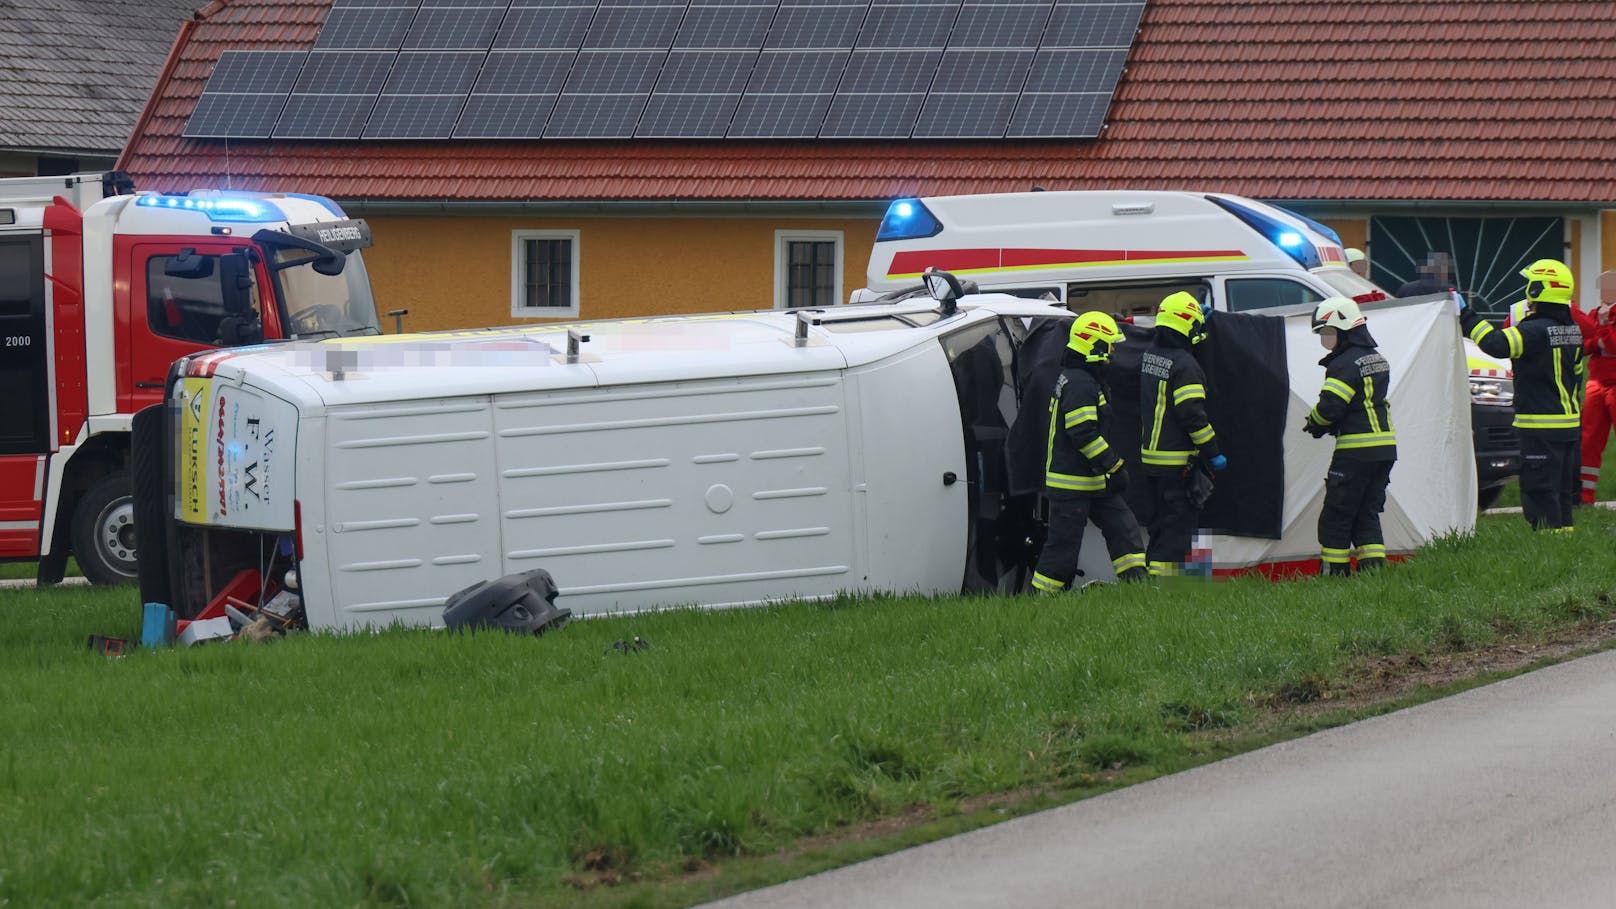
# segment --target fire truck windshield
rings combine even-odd
[[[314,261],[305,250],[283,247],[274,250],[277,277],[289,336],[301,338],[381,334],[367,272],[360,252],[356,249],[345,254],[346,264],[339,275],[323,275],[312,266]]]

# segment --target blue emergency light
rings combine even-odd
[[[1315,245],[1298,229],[1266,213],[1224,198],[1208,196],[1209,200],[1227,210],[1282,250],[1307,269],[1319,267],[1322,263]]]
[[[882,221],[876,238],[877,242],[892,240],[915,239],[934,236],[942,231],[942,226],[931,212],[917,199],[899,199],[891,203]]]
[[[211,220],[221,222],[273,222],[286,220],[284,213],[276,206],[264,200],[238,197],[196,197],[176,195],[145,195],[137,199],[136,206],[192,211],[207,215]]]

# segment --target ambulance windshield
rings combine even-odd
[[[325,275],[315,270],[307,253],[298,249],[278,248],[274,253],[277,265],[290,265],[276,271],[287,321],[287,334],[292,337],[307,338],[381,334],[367,272],[360,250],[345,253],[346,264],[339,275]]]

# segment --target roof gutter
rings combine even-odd
[[[454,216],[552,214],[640,217],[649,215],[743,217],[790,215],[809,217],[838,217],[881,218],[891,200],[656,200],[634,201],[568,200],[418,200],[350,199],[338,197],[345,212],[356,215],[395,214],[436,214]]]
[[[1357,200],[1297,199],[1293,200],[1264,200],[1276,205],[1299,210],[1361,213],[1441,214],[1458,212],[1466,214],[1480,214],[1491,213],[1514,216],[1526,214],[1563,215],[1569,211],[1590,213],[1608,209],[1616,209],[1616,201],[1574,201],[1454,200]]]

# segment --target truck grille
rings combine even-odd
[[[1483,438],[1488,448],[1515,448],[1518,444],[1517,434],[1511,426],[1491,426],[1484,428]]]

